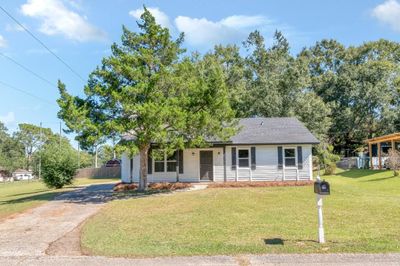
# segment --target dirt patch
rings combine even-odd
[[[82,223],[71,231],[66,234],[62,237],[55,241],[51,243],[45,252],[47,255],[54,256],[79,256],[83,255],[81,248],[80,240],[81,230],[83,226],[84,222],[82,222]]]
[[[306,180],[308,181],[269,181],[259,182],[255,181],[247,182],[230,182],[216,183],[212,183],[208,185],[208,188],[232,188],[253,187],[275,187],[280,186],[278,187],[291,186],[307,186],[311,185],[315,182],[311,180]]]

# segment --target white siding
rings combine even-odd
[[[237,170],[232,170],[232,147],[236,147],[236,150],[241,149],[250,149],[252,146],[226,146],[227,179],[229,181],[271,181],[292,180],[310,180],[312,172],[311,170],[312,154],[311,145],[302,145],[303,161],[303,169],[299,170],[295,167],[291,168],[278,169],[278,155],[277,149],[278,145],[256,145],[256,169],[251,171],[251,168],[237,168]],[[296,153],[298,145],[289,145],[291,146],[279,145],[283,147],[291,147],[296,148]]]
[[[187,149],[183,151],[183,155],[184,173],[179,175],[179,182],[200,182],[200,167],[199,161],[200,159],[199,154],[200,150],[209,150],[213,151],[214,175],[214,180],[219,181],[224,181],[223,154],[223,148],[204,148],[202,149]],[[153,168],[152,174],[148,174],[148,182],[177,182],[177,172],[167,172],[165,168],[165,172],[155,172],[154,162],[153,160],[152,170]],[[122,182],[129,182],[129,174],[130,164],[128,157],[124,154],[122,157]],[[134,182],[138,182],[140,173],[140,161],[139,156],[135,156],[133,164]]]
[[[293,180],[308,180],[312,179],[312,154],[311,145],[302,145],[303,161],[303,169],[299,170],[295,167],[291,168],[278,169],[278,164],[277,145],[255,145],[256,149],[256,169],[246,168],[238,168],[235,170],[231,170],[231,148],[236,147],[236,149],[245,148],[250,149],[251,146],[226,146],[226,169],[227,181],[270,181]],[[199,150],[213,150],[214,174],[214,181],[220,182],[224,181],[223,148],[205,148],[203,149],[187,149],[183,151],[184,161],[184,173],[179,175],[180,182],[200,182]],[[148,182],[176,182],[177,179],[176,172],[170,172],[154,173],[154,163],[153,161],[153,173],[148,175]],[[129,171],[130,167],[128,158],[125,154],[122,158],[122,180],[129,183]],[[136,183],[139,179],[139,156],[135,156],[133,166],[134,180]],[[296,148],[297,153],[297,145],[278,145],[283,147],[291,147]]]

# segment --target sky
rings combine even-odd
[[[383,38],[395,41],[400,41],[400,0],[304,0],[300,1],[278,0],[212,0],[196,1],[174,0],[145,1],[129,0],[1,0],[0,5],[36,37],[50,49],[51,53],[42,46],[21,27],[0,10],[0,119],[11,131],[15,131],[20,123],[42,124],[58,132],[60,121],[57,117],[58,107],[56,103],[58,92],[56,85],[58,78],[65,83],[69,92],[76,95],[82,95],[82,89],[90,72],[101,63],[101,59],[110,54],[110,47],[112,43],[120,41],[122,24],[133,30],[137,30],[136,21],[142,13],[144,5],[152,12],[159,24],[169,28],[173,36],[177,37],[180,31],[185,33],[184,47],[191,51],[207,52],[216,44],[241,43],[251,31],[259,30],[269,44],[275,30],[281,30],[290,42],[292,54],[296,54],[304,47],[312,46],[315,42],[325,38],[333,38],[347,46],[354,45]],[[55,57],[61,58],[73,71],[72,71]]]

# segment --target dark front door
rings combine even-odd
[[[200,180],[203,181],[212,181],[213,179],[213,151],[200,151]]]

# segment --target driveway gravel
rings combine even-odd
[[[98,184],[74,190],[74,191],[65,193],[57,197],[52,201],[5,220],[0,223],[0,256],[31,256],[46,255],[46,250],[50,244],[58,240],[68,233],[72,231],[86,219],[95,213],[102,207],[104,203],[111,199],[113,184]]]

